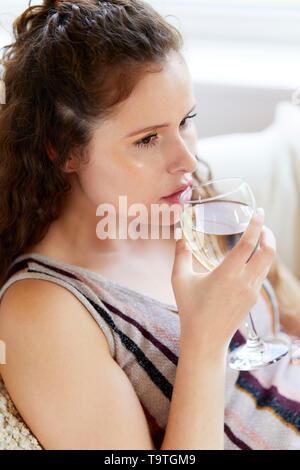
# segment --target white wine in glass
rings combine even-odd
[[[181,221],[183,233],[196,259],[207,269],[211,271],[217,267],[239,240],[245,231],[256,208],[255,198],[248,184],[240,178],[233,177],[211,180],[201,185],[189,187],[180,195],[180,203],[184,205]],[[229,365],[235,370],[254,370],[277,361],[287,354],[289,347],[286,343],[278,339],[267,341],[262,340],[258,335],[254,325],[250,312],[246,323],[248,335],[246,343],[230,352]]]

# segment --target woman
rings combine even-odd
[[[283,421],[281,416],[255,408],[251,394],[242,390],[243,384],[258,382],[258,377],[227,370],[226,359],[230,340],[251,308],[259,319],[262,332],[270,326],[269,308],[276,314],[276,305],[270,285],[264,282],[275,255],[275,242],[271,231],[263,226],[263,210],[254,215],[246,232],[221,265],[212,273],[201,273],[200,267],[192,265],[192,254],[182,239],[176,242],[173,234],[178,214],[170,220],[171,234],[169,238],[101,238],[97,229],[105,214],[97,209],[103,203],[116,208],[117,221],[133,219],[119,203],[121,194],[127,196],[127,207],[140,203],[148,210],[138,225],[142,228],[151,224],[148,215],[153,204],[161,204],[180,187],[197,180],[196,135],[193,122],[195,101],[190,75],[180,51],[182,44],[180,34],[149,6],[138,0],[119,0],[100,2],[94,0],[62,1],[45,0],[41,6],[29,7],[15,22],[16,41],[4,56],[6,100],[1,112],[1,282],[0,331],[7,348],[7,359],[0,371],[8,391],[17,409],[44,449],[206,449],[300,447],[297,400],[277,394],[295,422]],[[284,373],[294,367],[283,361],[261,372],[259,386],[267,391],[268,398],[274,399],[273,381],[280,390],[279,369],[285,387]],[[270,429],[262,438],[253,427],[267,425]],[[246,265],[245,263],[260,239],[260,248]],[[235,344],[243,340],[240,329],[234,336]],[[250,416],[249,430],[244,427]]]

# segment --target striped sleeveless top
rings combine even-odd
[[[177,306],[164,303],[148,295],[123,286],[92,271],[36,253],[19,255],[11,265],[8,279],[0,290],[0,299],[7,288],[13,283],[21,279],[42,279],[57,283],[67,289],[80,300],[105,334],[108,343],[111,356],[123,370],[132,384],[145,413],[155,446],[159,449],[164,436],[169,410],[179,353],[180,323]],[[300,449],[300,365],[292,364],[288,355],[280,361],[257,371],[240,372],[227,368],[224,435],[225,441],[225,449],[252,449],[257,450],[270,449]],[[277,302],[270,284],[266,279],[263,286],[257,303],[251,311],[259,334],[266,339],[276,335],[288,338],[280,328]],[[233,348],[245,342],[246,332],[243,324],[232,339],[230,347]]]

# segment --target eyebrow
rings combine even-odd
[[[150,131],[154,129],[157,129],[169,126],[171,124],[165,123],[166,124],[161,124],[149,126],[148,127],[133,131],[124,137],[127,138],[144,133],[145,132]],[[184,118],[184,119],[196,108],[196,104],[195,103],[189,112],[188,112]]]

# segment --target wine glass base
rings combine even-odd
[[[289,345],[281,340],[274,340],[270,341],[261,341],[259,347],[249,347],[247,343],[235,349],[229,354],[229,365],[232,369],[246,371],[258,369],[278,361],[288,353],[289,349]]]

